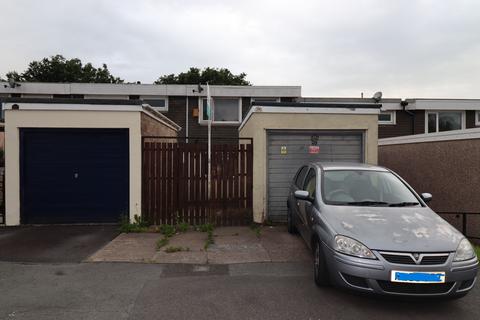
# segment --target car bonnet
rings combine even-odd
[[[428,207],[374,207],[340,206],[329,205],[322,208],[322,214],[336,233],[350,237],[362,243],[371,249],[378,250],[406,252],[450,252],[455,251],[463,235]]]

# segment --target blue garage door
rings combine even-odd
[[[20,129],[21,203],[21,222],[25,224],[76,223],[103,223],[118,222],[121,215],[128,214],[129,202],[129,148],[128,129]]]

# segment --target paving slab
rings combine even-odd
[[[151,262],[160,263],[172,263],[195,264],[207,264],[207,255],[204,249],[205,241],[207,237],[206,233],[195,231],[189,231],[191,232],[179,233],[170,238],[168,244],[158,250],[154,255]],[[165,250],[170,247],[181,247],[184,251],[167,253]]]
[[[215,230],[214,235],[214,239],[215,243],[208,248],[207,252],[208,258],[208,262],[214,264],[250,263],[255,262],[267,262],[271,260],[267,251],[260,242],[260,237],[257,237],[254,231],[247,227],[223,227]]]
[[[160,236],[158,233],[131,233],[125,234],[124,232],[100,250],[88,258],[87,261],[92,262],[151,262],[156,251],[156,243]]]
[[[288,234],[284,226],[275,227],[261,227],[259,232],[248,227],[219,227],[213,231],[214,243],[209,246],[207,250],[204,248],[208,233],[196,231],[189,231],[185,233],[179,233],[170,238],[168,244],[157,250],[156,242],[164,236],[158,233],[140,233],[122,234],[87,260],[94,262],[135,262],[196,264],[226,264],[249,263],[278,262],[296,262],[311,261],[311,254],[300,236]],[[170,247],[182,247],[182,251],[167,253],[166,249]]]

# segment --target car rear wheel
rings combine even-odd
[[[326,286],[330,284],[327,267],[324,254],[320,244],[318,240],[316,240],[313,245],[314,261],[314,279],[317,286]]]
[[[295,224],[294,218],[292,212],[290,208],[288,208],[287,211],[287,228],[289,233],[292,234],[296,234],[297,232],[297,230]]]

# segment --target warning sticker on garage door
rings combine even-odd
[[[309,146],[308,151],[311,154],[318,154],[320,151],[320,147],[318,146]]]
[[[286,155],[287,153],[287,146],[281,146],[280,153],[282,155]]]

